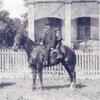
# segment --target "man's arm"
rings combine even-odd
[[[41,39],[40,44],[41,44],[45,45],[45,41],[46,37],[44,34]]]
[[[51,37],[51,42],[52,48],[54,48],[56,39],[56,36],[54,32],[52,32]]]

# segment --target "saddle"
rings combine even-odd
[[[50,56],[55,55],[57,59],[61,59],[63,56],[60,50],[58,49],[53,49],[52,51],[51,49]]]

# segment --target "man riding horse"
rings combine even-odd
[[[45,33],[42,39],[42,41],[41,41],[44,46],[46,50],[47,59],[48,63],[50,63],[50,59],[48,58],[50,58],[50,54],[55,53],[53,52],[57,53],[57,59],[61,59],[59,58],[62,57],[60,53],[61,40],[62,40],[61,34],[59,30],[59,28],[56,28],[55,30],[51,28],[51,27],[48,23],[45,28]]]
[[[61,49],[62,41],[62,37],[61,32],[59,28],[56,28],[55,31],[56,38],[55,43],[55,47],[53,51],[54,52],[58,53],[57,54],[57,59],[58,59],[62,58]]]
[[[47,24],[45,28],[44,34],[40,43],[40,46],[39,46],[32,50],[34,51],[31,53],[31,57],[30,62],[31,63],[33,58],[34,59],[37,57],[38,53],[36,52],[41,51],[44,56],[46,56],[45,59],[46,59],[45,64],[50,64],[51,63],[50,58],[50,56],[53,56],[51,55],[55,53],[57,55],[56,58],[56,59],[60,59],[64,56],[62,56],[61,44],[62,38],[61,33],[58,27],[54,29],[48,24]],[[45,53],[42,52],[42,50],[43,52],[45,48]]]

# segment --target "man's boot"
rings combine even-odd
[[[61,59],[63,57],[59,50],[57,50],[57,59]]]

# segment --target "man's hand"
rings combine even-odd
[[[51,51],[55,49],[51,48],[50,51],[51,49]]]

